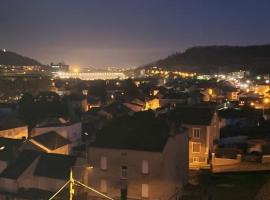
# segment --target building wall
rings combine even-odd
[[[0,189],[1,191],[12,192],[17,192],[18,190],[18,185],[16,180],[12,179],[5,178],[1,177],[0,180]]]
[[[23,137],[27,138],[28,136],[28,127],[26,126],[21,126],[23,127],[18,127],[5,130],[1,130],[0,133],[0,137],[3,137],[17,139],[22,139]]]
[[[170,188],[171,190],[172,191],[168,191],[166,195],[164,195],[164,199],[168,199],[169,196],[171,196],[178,191],[181,191],[179,195],[178,196],[182,194],[182,187],[188,183],[189,160],[189,141],[188,130],[185,130],[183,133],[175,135],[174,137],[169,138],[169,139],[163,151],[163,158],[165,179],[169,180],[169,183],[165,184],[173,183]]]
[[[35,176],[33,178],[33,183],[35,184],[31,186],[40,189],[54,192],[61,188],[68,180],[53,179],[51,178]]]
[[[114,198],[120,198],[120,187],[127,184],[128,192],[128,198],[142,199],[142,184],[148,184],[149,188],[149,199],[158,199],[163,200],[167,199],[177,191],[181,189],[184,184],[187,183],[188,171],[188,139],[187,135],[182,134],[169,139],[167,144],[163,152],[151,152],[128,150],[124,150],[93,148],[89,148],[89,158],[90,162],[93,166],[93,168],[89,174],[89,178],[88,182],[90,186],[98,190],[101,190],[101,180],[106,180],[107,184],[107,195]],[[149,174],[142,174],[142,161],[147,159],[149,167]],[[127,180],[121,181],[121,166],[127,166]],[[100,166],[101,158],[103,156],[107,158],[107,170],[102,170]]]
[[[60,135],[68,139],[73,143],[71,144],[75,144],[79,142],[81,138],[81,133],[82,127],[81,122],[67,126],[63,126],[49,127],[35,127],[31,133],[31,136],[35,136],[40,135],[47,132],[51,131],[55,131],[56,132]]]
[[[4,161],[0,160],[0,175],[7,166],[7,161]]]
[[[185,127],[187,127],[189,131],[189,163],[191,168],[195,167],[208,167],[209,165],[209,159],[211,159],[210,154],[215,151],[214,150],[215,148],[214,141],[220,138],[220,128],[219,119],[216,113],[215,113],[211,122],[212,123],[208,125],[210,126],[204,125],[190,125],[186,124]],[[200,136],[199,138],[193,137],[193,130],[195,129],[200,129]],[[201,147],[199,152],[194,152],[193,149],[193,144],[200,144]]]
[[[206,126],[190,125],[186,125],[189,131],[189,160],[190,166],[196,165],[194,166],[200,166],[207,165],[208,154],[209,144],[209,139],[206,137],[209,137],[209,128]],[[200,137],[198,138],[193,137],[193,129],[199,129],[200,131]],[[200,145],[200,149],[199,152],[194,152],[193,145],[195,145],[198,144]],[[194,160],[197,159],[197,161]],[[208,140],[208,144],[207,142]]]
[[[51,150],[39,143],[33,139],[32,139],[28,142],[29,143],[25,145],[24,143],[21,148],[22,149],[29,149],[43,151],[49,153],[53,153],[60,154],[69,155],[71,151],[71,145],[68,144],[56,149],[52,150]]]
[[[47,153],[53,153],[60,154],[69,155],[71,150],[71,149],[70,145],[66,145],[64,146],[63,146],[59,148],[49,152]]]
[[[120,193],[121,183],[125,184],[121,180],[121,166],[127,166],[128,180],[128,196],[131,198],[141,198],[141,188],[143,183],[150,183],[150,180],[152,185],[161,185],[161,181],[158,181],[157,176],[163,175],[162,166],[162,153],[146,153],[142,151],[122,150],[109,149],[89,148],[89,157],[90,163],[94,166],[89,176],[89,180],[88,182],[90,186],[100,191],[101,180],[106,180],[108,189],[107,194],[114,198],[120,198]],[[144,176],[141,172],[142,160],[149,160],[149,174]],[[107,157],[107,170],[102,170],[100,166],[100,160],[102,156]],[[148,192],[151,193],[151,191]]]

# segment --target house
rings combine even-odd
[[[25,199],[42,200],[47,199],[66,183],[69,179],[70,171],[73,167],[77,165],[79,161],[76,157],[58,154],[53,154],[43,153],[38,151],[28,150],[24,150],[11,162],[7,166],[0,175],[0,200],[12,199],[17,200]],[[34,190],[36,192],[33,194]],[[38,194],[36,193],[38,190]]]
[[[74,93],[71,94],[65,97],[67,100],[69,106],[76,111],[82,112],[86,112],[88,109],[88,104],[87,97],[83,95]]]
[[[99,111],[99,115],[100,115],[108,119],[111,119],[128,115],[130,115],[134,112],[132,110],[119,101],[115,101],[105,106]]]
[[[82,126],[81,122],[69,120],[66,120],[62,118],[51,118],[36,125],[36,127],[34,127],[31,133],[31,137],[32,137],[53,131],[58,132],[56,133],[67,139],[71,142],[72,146],[73,146],[80,143],[81,139],[81,134]]]
[[[155,110],[160,107],[160,100],[157,98],[149,98],[151,99],[147,99],[145,105],[145,110],[150,110],[148,109]]]
[[[143,110],[145,107],[145,102],[142,100],[138,98],[137,98],[133,99],[133,100],[129,102],[126,102],[123,104],[134,112],[138,112],[143,111]]]
[[[15,116],[11,115],[6,115],[8,116],[2,117],[0,119],[0,137],[4,137],[18,139],[27,138],[28,136],[28,127],[25,123],[20,120]]]
[[[99,97],[93,96],[89,96],[91,95],[87,96],[88,106],[88,110],[93,109],[91,108],[96,108],[101,107],[102,103]]]
[[[173,129],[167,124],[165,119],[161,116],[155,117],[153,111],[137,112],[132,116],[121,118],[114,120],[100,131],[95,142],[90,146],[88,151],[89,161],[93,167],[89,179],[90,186],[102,192],[115,199],[123,198],[132,199],[157,199],[164,200],[169,198],[176,199],[182,195],[182,190],[188,179],[188,133],[183,129]],[[96,198],[92,195],[92,199]]]
[[[177,104],[182,104],[187,102],[188,97],[188,93],[184,92],[169,92],[171,93],[166,93],[163,97],[159,99],[159,102],[161,107],[168,106],[173,106]]]
[[[55,153],[69,155],[71,151],[71,142],[66,138],[58,134],[58,133],[54,131],[50,131],[46,133],[45,133],[35,136],[30,139],[30,142],[42,149],[46,152],[49,153]]]
[[[220,128],[218,115],[214,108],[210,107],[181,106],[172,111],[171,116],[172,120],[176,120],[177,122],[182,124],[184,127],[188,128],[189,134],[189,167],[194,168],[209,167],[211,154],[214,150],[215,145],[214,144],[215,140],[218,140],[220,136],[219,132]]]

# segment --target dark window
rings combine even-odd
[[[121,178],[122,178],[126,179],[127,177],[127,166],[122,166],[121,169]]]

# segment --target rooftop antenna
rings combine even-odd
[[[105,197],[105,198],[110,200],[114,200],[114,199],[94,189],[84,184],[79,181],[75,180],[73,177],[72,168],[70,171],[70,179],[57,191],[54,195],[49,198],[49,200],[53,200],[68,184],[69,186],[69,200],[73,200],[73,197],[75,193],[74,185],[77,184],[95,193],[100,195],[101,196]]]

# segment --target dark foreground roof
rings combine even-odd
[[[0,137],[0,149],[1,147],[0,154],[0,160],[7,161],[11,159],[12,159],[13,156],[15,156],[15,154],[20,146],[22,145],[23,141],[24,140],[19,139],[15,139]]]
[[[12,179],[18,179],[33,162],[38,158],[37,164],[33,172],[33,176],[38,176],[57,179],[65,180],[69,180],[70,169],[74,165],[76,161],[76,157],[72,156],[58,154],[46,153],[41,152],[32,150],[24,150],[14,159],[0,175],[2,177]]]
[[[215,109],[210,107],[191,107],[187,106],[185,107],[178,107],[170,113],[170,119],[177,121],[183,124],[190,125],[210,125],[214,114],[215,113]]]
[[[162,152],[163,149],[169,137],[169,127],[164,119],[160,118],[155,118],[153,111],[148,111],[144,112],[139,112],[134,114],[134,116],[129,116],[116,119],[102,129],[98,135],[96,141],[92,145],[96,147],[107,148],[122,149],[126,149],[147,151],[158,152]]]
[[[9,129],[14,128],[25,126],[27,125],[15,116],[11,115],[8,116],[2,117],[0,119],[0,130],[5,130]]]
[[[49,132],[36,136],[32,137],[32,139],[49,149],[52,150],[58,149],[59,148],[63,146],[71,143],[70,141],[57,133],[58,132],[53,131],[49,131]]]
[[[31,150],[25,150],[21,152],[14,161],[10,163],[6,169],[2,172],[0,176],[5,178],[16,179],[29,167],[40,154],[40,152]]]
[[[4,191],[0,191],[0,194],[17,199],[37,200],[41,200],[48,199],[55,193],[53,192],[36,188],[26,188],[28,189],[23,188],[19,188],[18,192],[14,193]]]
[[[74,165],[76,161],[76,157],[72,156],[58,154],[44,153],[40,158],[34,172],[34,175],[44,177],[59,179],[65,180],[69,179],[70,171],[71,167],[74,166]]]

